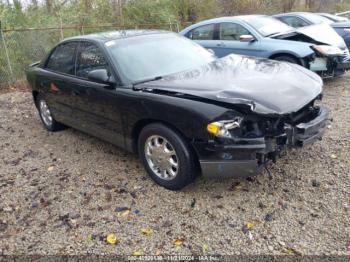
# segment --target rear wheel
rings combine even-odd
[[[39,113],[40,118],[45,128],[50,131],[56,131],[64,129],[65,127],[64,125],[56,121],[52,115],[51,111],[46,101],[42,95],[38,95],[36,98],[36,103]]]
[[[139,136],[138,143],[138,149],[140,158],[144,165],[147,172],[155,182],[164,187],[171,190],[178,190],[186,186],[194,180],[196,173],[195,159],[185,139],[177,132],[162,124],[156,123],[144,127]]]
[[[282,56],[278,56],[274,57],[274,60],[280,61],[287,62],[300,65],[300,63],[298,59],[294,57],[285,55],[280,55]]]

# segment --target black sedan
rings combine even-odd
[[[43,124],[51,132],[70,126],[106,140],[127,150],[138,153],[148,173],[159,184],[171,190],[179,189],[190,183],[200,173],[207,177],[247,177],[255,175],[271,160],[275,160],[287,146],[303,146],[322,138],[328,115],[328,109],[314,103],[321,98],[322,82],[319,76],[298,65],[264,59],[256,59],[235,55],[218,59],[205,49],[190,40],[173,33],[157,31],[124,31],[81,36],[64,40],[55,47],[43,61],[32,65],[27,72],[27,78],[32,88],[34,101]]]

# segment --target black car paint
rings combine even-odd
[[[159,80],[134,85],[117,74],[118,66],[110,60],[104,45],[106,41],[120,37],[135,37],[139,34],[152,37],[153,31],[125,35],[113,36],[94,35],[74,38],[65,41],[90,41],[99,46],[106,57],[117,84],[113,86],[93,82],[73,76],[52,72],[45,69],[45,63],[33,65],[27,72],[27,78],[33,90],[34,97],[39,93],[45,96],[55,119],[58,121],[108,141],[127,150],[135,152],[138,132],[147,124],[154,122],[160,122],[176,130],[187,139],[201,165],[202,173],[207,177],[215,176],[222,177],[231,176],[238,177],[256,175],[267,161],[276,159],[279,153],[288,145],[296,145],[304,140],[313,141],[322,136],[328,115],[328,110],[314,106],[314,102],[320,97],[322,89],[322,80],[316,75],[298,66],[261,59],[261,60],[237,56],[231,56],[196,69],[168,76]],[[254,127],[255,137],[234,137],[230,139],[215,138],[206,131],[206,125],[211,122],[226,119],[232,119],[238,116],[243,116],[249,121],[255,121],[264,126],[266,134],[259,130],[258,123]],[[298,130],[298,124],[303,124],[302,131]],[[298,132],[304,133],[304,137],[297,137]],[[307,130],[313,130],[310,135]]]

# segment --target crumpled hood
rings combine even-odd
[[[343,50],[347,47],[342,37],[337,34],[336,31],[329,25],[324,23],[322,24],[313,25],[299,28],[296,29],[296,32],[303,34],[319,42],[329,45],[335,46]]]
[[[138,87],[178,93],[216,101],[234,104],[246,105],[251,107],[252,111],[262,114],[285,114],[297,111],[317,97],[322,91],[323,80],[314,73],[300,66],[292,64],[265,59],[257,59],[233,54],[217,60],[199,68],[167,76],[159,80],[145,83],[138,85]]]

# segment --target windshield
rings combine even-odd
[[[270,17],[260,16],[251,16],[253,17],[248,17],[244,18],[244,20],[257,30],[259,33],[266,37],[267,36],[294,30],[293,28],[274,18]]]
[[[117,63],[122,74],[132,82],[138,82],[179,72],[194,68],[208,63],[216,59],[212,53],[195,43],[183,37],[178,36],[174,34],[155,34],[153,35],[140,36],[110,41],[104,44],[109,50],[115,62]]]
[[[331,24],[335,22],[330,19],[316,14],[307,13],[302,15],[308,20],[314,24],[320,24],[324,23]]]

